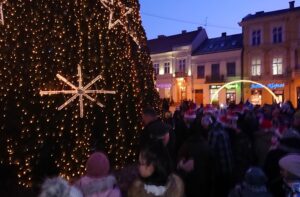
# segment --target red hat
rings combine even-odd
[[[110,168],[109,160],[108,159],[106,155],[100,152],[94,152],[89,158],[86,164],[87,176],[95,178],[100,178],[108,175]]]
[[[272,128],[272,122],[270,120],[264,119],[263,120],[261,123],[261,128],[264,129],[268,129]]]

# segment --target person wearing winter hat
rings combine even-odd
[[[236,185],[236,187],[230,192],[229,197],[269,197],[273,196],[268,192],[266,185],[267,178],[261,168],[256,167],[252,167],[247,170],[247,171],[245,175],[243,183]]]
[[[86,175],[80,178],[75,184],[76,187],[83,193],[84,197],[120,197],[121,193],[118,187],[117,186],[117,182],[114,176],[110,175],[109,174],[110,169],[110,165],[109,161],[107,157],[104,153],[98,152],[94,152],[89,158],[86,164]]]
[[[64,179],[60,177],[56,177],[56,178],[47,179],[43,184],[41,188],[41,192],[39,196],[40,197],[83,197],[82,193],[79,190],[72,186],[70,186],[68,182]]]
[[[162,120],[158,118],[158,117],[154,109],[150,108],[147,108],[143,110],[142,118],[145,127],[141,133],[140,140],[140,148],[145,145],[150,143],[150,144],[154,141],[161,140],[166,146],[169,142],[170,138],[170,131],[172,128],[168,125],[162,122]]]
[[[181,179],[176,175],[172,173],[171,160],[167,148],[159,141],[158,141],[146,147],[145,147],[140,151],[139,158],[139,178],[135,180],[128,191],[128,197],[184,197],[184,185]]]
[[[300,155],[298,154],[290,154],[280,159],[279,164],[282,170],[282,177],[284,181],[283,187],[285,190],[285,195],[288,197],[300,197]]]

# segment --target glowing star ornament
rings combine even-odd
[[[7,3],[6,2],[6,0],[1,2],[0,3],[0,24],[3,25],[4,25],[4,21],[3,8],[3,4]]]
[[[89,94],[113,94],[117,93],[115,91],[103,90],[90,90],[89,88],[96,82],[100,79],[103,78],[99,75],[86,85],[84,87],[82,84],[82,74],[81,67],[79,64],[77,68],[78,70],[78,85],[77,87],[70,82],[65,78],[59,74],[56,75],[58,79],[62,81],[72,88],[72,90],[64,90],[44,91],[40,91],[40,96],[47,95],[66,94],[70,94],[74,95],[70,98],[63,104],[59,107],[58,106],[58,110],[62,110],[64,108],[68,105],[78,97],[79,98],[80,116],[82,118],[83,118],[84,110],[84,105],[83,103],[84,97],[93,102],[94,102],[101,107],[105,106],[99,102],[95,101],[97,100],[88,95]]]
[[[108,28],[109,30],[113,28],[118,25],[121,25],[124,29],[125,31],[129,33],[135,43],[139,46],[140,46],[140,44],[134,32],[128,30],[128,20],[127,16],[133,12],[133,9],[125,6],[118,0],[100,0],[100,1],[104,7],[108,9],[110,13],[109,16],[109,21]],[[119,8],[120,12],[120,13],[119,17],[115,17],[116,13],[116,7]],[[117,3],[114,2],[117,1]]]

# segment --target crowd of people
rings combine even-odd
[[[248,101],[238,105],[232,104],[226,107],[218,108],[210,105],[197,107],[196,103],[184,101],[172,114],[168,104],[165,100],[160,113],[150,107],[143,110],[142,118],[145,128],[141,131],[140,142],[138,148],[139,156],[137,164],[124,169],[121,173],[110,171],[110,163],[106,154],[102,152],[96,152],[90,155],[86,163],[86,174],[72,184],[59,177],[49,178],[43,184],[40,190],[39,197],[119,197],[123,196],[134,197],[243,197],[300,197],[300,112],[295,109],[289,101],[281,105],[276,104],[272,105],[254,106]]]

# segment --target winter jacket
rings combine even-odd
[[[115,185],[117,184],[116,180],[114,176],[110,176],[99,178],[93,178],[86,176],[85,176],[78,180],[75,184],[75,186],[83,193],[84,197],[121,197],[121,194],[119,188]]]
[[[280,144],[278,148],[270,151],[268,152],[264,165],[264,170],[268,179],[268,186],[274,197],[279,197],[284,196],[284,192],[282,187],[283,181],[281,178],[279,163],[279,160],[287,154],[296,153],[300,154],[300,138],[285,138],[280,141]]]
[[[181,148],[179,152],[179,160],[185,160],[194,159],[194,168],[191,172],[187,173],[182,170],[181,174],[185,183],[186,195],[188,197],[195,197],[204,196],[209,197],[214,196],[213,191],[214,191],[214,187],[216,162],[214,156],[213,151],[206,141],[202,138],[201,134],[198,130],[198,133],[196,133],[186,140],[186,141]]]
[[[229,197],[272,197],[272,195],[268,192],[266,187],[265,186],[261,187],[252,187],[246,184],[239,184],[232,190],[228,196]]]
[[[300,197],[300,180],[295,180],[297,181],[291,182],[288,184],[284,183],[283,187],[285,192],[285,197]]]
[[[184,185],[181,179],[177,176],[173,174],[169,176],[169,180],[166,186],[147,185],[140,180],[139,179],[134,182],[128,192],[128,197],[184,197]]]
[[[263,166],[264,163],[267,155],[271,147],[272,143],[271,143],[272,141],[271,140],[274,135],[274,133],[272,130],[266,131],[260,130],[254,134],[254,150],[256,158],[257,163],[259,166]]]

